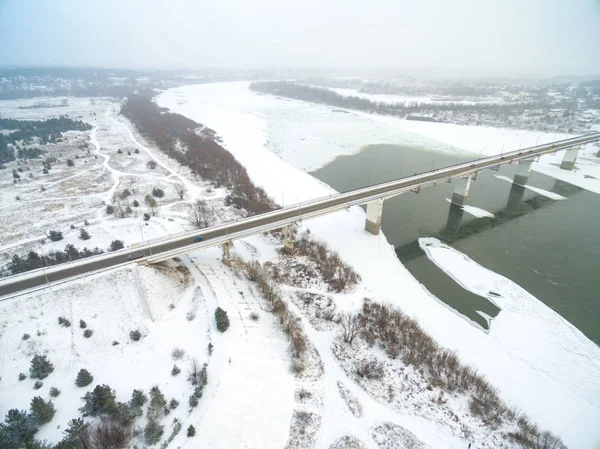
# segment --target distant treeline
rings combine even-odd
[[[104,253],[98,248],[90,249],[86,248],[80,250],[71,244],[67,244],[64,251],[51,252],[47,255],[39,254],[34,251],[30,251],[26,257],[21,257],[14,254],[8,267],[12,274],[17,274],[40,268],[61,264],[67,262],[85,258]]]
[[[545,108],[549,106],[545,102],[521,104],[478,104],[448,103],[409,103],[405,104],[378,102],[354,96],[345,96],[326,88],[303,85],[292,82],[282,81],[269,81],[265,82],[255,82],[250,85],[250,89],[257,92],[276,95],[301,100],[345,108],[361,110],[379,114],[404,117],[412,113],[428,113],[433,114],[445,112],[485,112],[503,115],[521,114],[528,109]]]
[[[133,95],[128,97],[121,110],[122,114],[130,120],[145,137],[154,141],[162,151],[182,164],[190,167],[194,173],[206,180],[211,181],[218,187],[225,187],[231,190],[227,198],[227,202],[252,214],[268,211],[277,207],[262,188],[255,186],[250,179],[246,170],[233,155],[226,150],[216,141],[215,132],[181,115],[168,112],[166,108],[161,108],[150,99],[143,96]]]
[[[15,159],[15,154],[13,149],[9,147],[9,144],[15,144],[20,141],[26,144],[31,143],[33,138],[39,138],[41,144],[51,143],[56,142],[62,132],[74,130],[79,131],[91,130],[92,126],[80,120],[72,120],[67,115],[63,115],[58,118],[54,118],[42,121],[20,120],[0,118],[0,130],[6,130],[13,131],[6,135],[0,133],[0,163],[9,162]]]

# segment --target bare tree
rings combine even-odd
[[[176,192],[180,199],[183,199],[185,192],[185,187],[183,184],[177,183],[174,186]]]
[[[342,313],[340,319],[340,324],[342,328],[342,336],[345,343],[351,344],[358,334],[360,330],[360,325],[357,316],[349,313]]]
[[[127,200],[120,195],[114,194],[112,206],[113,205],[116,216],[120,218],[124,218],[132,212],[132,210]]]
[[[146,195],[144,200],[145,202],[151,210],[152,214],[152,216],[155,216],[155,210],[157,206],[157,203],[155,199],[150,195]]]
[[[191,224],[199,228],[203,228],[207,227],[211,225],[211,221],[210,216],[208,210],[208,205],[206,201],[202,200],[198,200],[192,205],[192,209],[189,217]]]

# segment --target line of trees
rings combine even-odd
[[[47,254],[39,254],[34,251],[30,251],[27,256],[23,257],[14,254],[8,267],[12,274],[17,274],[44,267],[51,266],[100,254],[104,252],[97,247],[92,249],[84,248],[80,250],[72,244],[68,244],[63,251],[54,251]]]
[[[143,136],[153,141],[162,151],[182,164],[190,167],[194,173],[206,180],[213,182],[216,187],[227,187],[231,191],[227,198],[227,203],[245,210],[249,214],[264,212],[276,208],[276,204],[271,200],[263,189],[253,184],[246,170],[233,155],[221,146],[216,140],[214,131],[210,130],[182,115],[171,113],[155,104],[151,99],[142,96],[132,95],[127,99],[120,112],[133,123]],[[186,149],[182,152],[178,147],[178,143]]]

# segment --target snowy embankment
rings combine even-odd
[[[352,208],[347,211],[319,218],[302,224],[340,253],[342,259],[354,267],[363,278],[363,291],[349,297],[344,307],[350,309],[358,307],[364,294],[401,307],[404,312],[417,319],[424,329],[442,345],[457,351],[463,361],[474,366],[500,388],[502,399],[526,412],[542,427],[559,434],[570,448],[592,448],[600,439],[600,387],[597,380],[600,376],[600,349],[558,315],[532,297],[536,312],[527,316],[502,311],[487,334],[470,325],[423,288],[401,264],[384,236],[374,236],[364,232],[364,212],[359,208]],[[158,103],[214,129],[223,139],[224,144],[247,169],[252,179],[278,201],[283,198],[286,205],[330,194],[330,188],[275,155],[273,146],[282,123],[273,124],[268,118],[278,113],[287,114],[285,121],[299,125],[287,127],[288,137],[300,136],[310,111],[326,117],[326,107],[261,96],[241,89],[239,83],[182,87],[168,91],[158,97]],[[311,163],[329,161],[335,152],[333,145],[312,149],[310,154],[297,154],[287,159],[281,147],[279,153],[284,159],[292,162],[306,158]],[[424,123],[406,122],[413,128],[410,134],[396,128],[396,136],[407,136],[422,145],[433,140],[415,135]],[[371,144],[381,126],[372,124],[386,122],[388,118],[370,116],[362,129],[370,129]],[[537,143],[535,133],[523,133],[523,146]],[[546,345],[565,339],[569,344],[555,344],[552,348],[552,358],[548,357]],[[481,134],[481,142],[490,140],[490,136],[484,136],[482,127],[474,129]],[[275,101],[283,105],[274,111],[268,107]],[[513,132],[512,144],[504,150],[514,149],[517,142]],[[497,146],[490,147],[482,154],[494,153]],[[307,149],[308,145],[301,144],[293,150]],[[544,327],[546,322],[554,323],[551,328]],[[328,123],[321,123],[322,128],[328,128]],[[321,142],[326,132],[318,135]],[[548,136],[548,141],[561,136]],[[346,148],[348,153],[359,150]],[[448,149],[444,143],[439,146]]]

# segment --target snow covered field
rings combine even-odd
[[[317,237],[327,241],[363,278],[363,286],[372,298],[400,306],[404,312],[416,318],[426,331],[444,346],[456,350],[464,362],[474,365],[500,389],[502,398],[529,414],[540,426],[556,432],[573,448],[593,448],[600,440],[600,389],[597,381],[600,377],[600,349],[564,320],[531,296],[522,295],[535,310],[525,321],[530,327],[521,327],[514,313],[500,313],[488,334],[468,324],[426,291],[399,262],[383,235],[376,237],[364,232],[364,212],[357,207],[347,211],[304,223]],[[453,125],[401,121],[391,118],[333,111],[328,107],[257,95],[246,89],[247,82],[183,87],[168,91],[158,97],[158,103],[216,130],[229,150],[242,162],[255,182],[263,187],[276,199],[283,198],[286,205],[329,194],[329,188],[302,171],[317,167],[340,154],[349,154],[360,150],[361,145],[380,142],[424,146],[441,151],[457,151],[461,148],[484,155],[496,153],[498,149],[508,150],[557,139],[563,136],[485,128],[465,128]],[[353,296],[338,304],[346,310],[358,307],[361,299]],[[556,344],[568,335],[573,335],[568,345]],[[417,436],[424,440],[425,429],[419,428]],[[562,370],[556,370],[556,363],[562,364]]]

